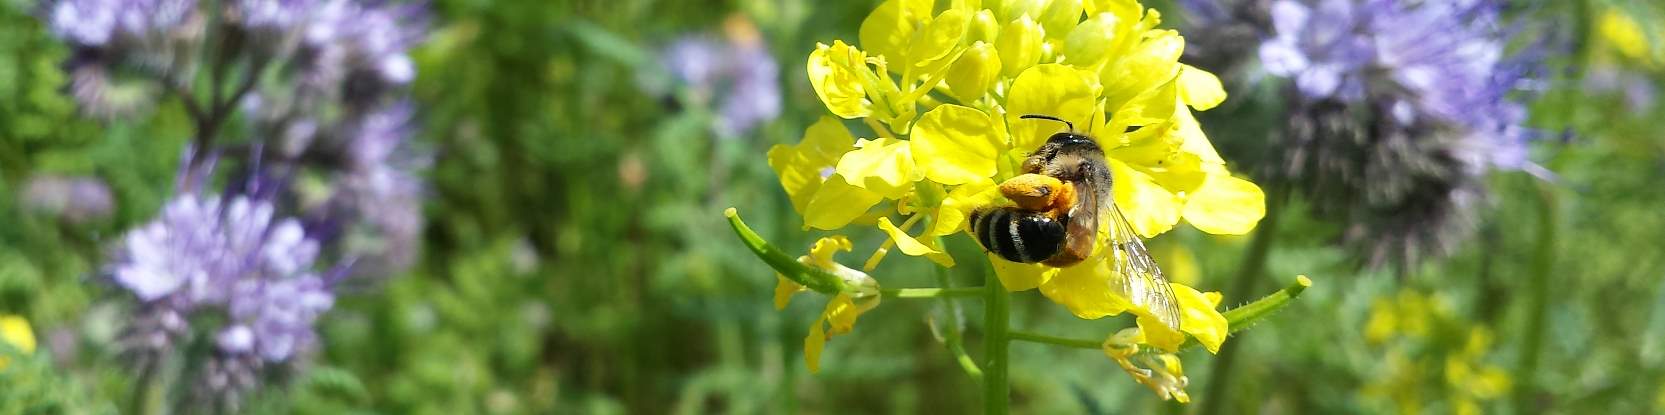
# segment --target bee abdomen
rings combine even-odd
[[[1009,261],[1024,263],[1033,263],[1048,259],[1062,250],[1066,235],[1065,223],[1041,213],[1017,210],[1008,207],[975,212],[972,217],[972,230],[980,244],[990,251]]]

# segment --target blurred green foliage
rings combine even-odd
[[[819,234],[803,231],[762,156],[771,144],[792,142],[823,111],[802,75],[804,58],[816,42],[851,38],[874,2],[581,0],[434,0],[435,32],[418,54],[422,142],[438,155],[429,174],[425,251],[415,268],[372,289],[347,294],[320,327],[325,346],[306,372],[259,396],[251,411],[277,413],[964,413],[978,407],[976,385],[959,372],[925,323],[948,312],[933,303],[893,301],[866,315],[854,333],[830,341],[820,375],[805,373],[801,339],[822,304],[801,299],[782,312],[771,306],[772,273],[730,237],[720,211],[736,205],[754,227],[781,247],[803,249]],[[1458,405],[1447,356],[1508,372],[1516,398],[1478,401],[1484,412],[1648,413],[1661,411],[1665,384],[1665,264],[1657,255],[1665,236],[1665,138],[1657,127],[1665,107],[1633,108],[1619,91],[1590,90],[1577,80],[1596,66],[1638,73],[1659,89],[1665,68],[1626,61],[1589,36],[1555,63],[1570,75],[1551,84],[1533,109],[1537,127],[1570,135],[1538,142],[1534,156],[1558,176],[1546,182],[1520,174],[1497,174],[1480,234],[1456,257],[1399,275],[1358,272],[1332,243],[1340,229],[1307,217],[1298,199],[1285,211],[1261,289],[1305,273],[1317,282],[1300,301],[1267,324],[1235,339],[1244,349],[1232,383],[1235,412],[1394,412],[1407,407],[1392,396],[1418,396],[1410,408],[1445,413]],[[165,102],[140,122],[109,123],[82,117],[62,94],[65,51],[30,14],[35,5],[12,0],[0,9],[0,310],[29,317],[43,341],[41,351],[0,370],[0,413],[107,413],[126,400],[131,381],[112,338],[121,313],[102,303],[128,301],[102,281],[98,267],[122,231],[151,217],[170,192],[186,130],[178,107]],[[642,80],[665,76],[655,65],[659,48],[684,33],[712,34],[731,13],[753,20],[781,65],[785,112],[747,138],[721,140],[709,134],[712,110],[643,91]],[[1183,408],[1158,401],[1096,352],[1015,344],[1013,351],[1013,401],[1020,413],[1183,412]],[[118,203],[111,218],[73,224],[29,208],[21,196],[27,179],[42,174],[95,176],[109,183]],[[1198,288],[1220,290],[1228,284],[1249,241],[1183,229],[1152,241],[1166,268],[1193,268]],[[1440,329],[1383,343],[1366,335],[1372,315],[1407,291],[1420,293],[1449,312]],[[1203,122],[1227,155],[1251,153],[1260,139],[1231,133],[1271,121],[1243,92]],[[1096,338],[1128,321],[1077,321],[1035,297],[1014,303],[1014,323],[1036,331]],[[929,264],[895,255],[874,272],[889,287],[933,286]],[[948,248],[964,264],[951,275],[957,285],[977,285],[984,271],[975,243],[955,237]],[[1209,376],[1206,352],[1184,354],[1196,396]],[[1388,353],[1427,363],[1425,371],[1400,382]],[[1483,353],[1463,353],[1476,327],[1494,336]],[[876,247],[883,235],[856,234],[857,247]]]

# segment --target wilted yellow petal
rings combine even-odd
[[[996,172],[996,157],[1004,140],[987,115],[981,111],[973,108],[948,104],[933,109],[922,116],[915,126],[909,142],[913,159],[919,168],[924,170],[925,177],[933,181],[948,185],[955,185],[977,181],[994,176]]]
[[[1148,238],[1168,231],[1179,221],[1182,209],[1182,199],[1153,180],[1147,175],[1131,168],[1127,164],[1115,159],[1110,159],[1114,179],[1113,188],[1113,197],[1133,229],[1142,236]]]
[[[1184,208],[1184,219],[1198,229],[1211,234],[1240,235],[1245,234],[1252,230],[1265,213],[1265,194],[1254,183],[1225,174],[1210,174],[1202,186],[1188,196]]]
[[[856,218],[861,216],[870,208],[883,200],[883,196],[859,187],[850,185],[841,177],[835,174],[818,189],[804,210],[803,214],[805,227],[827,230],[832,230],[842,228]]]
[[[823,316],[829,325],[827,335],[832,336],[845,334],[851,331],[860,313],[849,294],[841,293],[831,298],[824,311]]]
[[[1033,114],[1053,116],[1072,122],[1079,128],[1086,129],[1096,109],[1095,103],[1097,92],[1087,78],[1079,70],[1060,64],[1042,64],[1025,71],[1015,79],[1006,104],[1006,120],[1012,135],[1011,140],[1014,148],[1027,152],[1039,147],[1052,134],[1063,130],[1064,126],[1052,121],[1019,118],[1023,115]]]
[[[1038,62],[1042,54],[1042,46],[1044,39],[1044,29],[1032,18],[1026,14],[1003,26],[996,42],[996,47],[1002,62],[1002,72],[1008,76],[1016,75],[1033,66]]]
[[[916,29],[930,19],[934,1],[930,0],[888,0],[878,6],[862,22],[858,34],[859,43],[873,54],[882,56],[893,65],[891,69],[898,70],[904,68],[907,63],[905,53]]]
[[[1211,109],[1225,100],[1227,95],[1220,80],[1213,73],[1188,65],[1182,64],[1178,82],[1180,96],[1184,103],[1199,111]]]
[[[819,238],[811,247],[808,255],[800,258],[801,263],[825,270],[834,269],[837,263],[833,257],[839,252],[848,252],[853,250],[853,244],[845,235],[835,235]]]
[[[1181,317],[1181,330],[1189,334],[1212,353],[1217,353],[1220,346],[1225,340],[1229,333],[1228,323],[1225,317],[1216,309],[1221,298],[1219,293],[1204,293],[1183,284],[1173,283],[1171,286],[1179,305]]]
[[[777,284],[774,291],[774,295],[773,299],[776,310],[782,310],[788,305],[792,295],[804,289],[804,286],[786,278],[777,272]]]
[[[847,153],[837,162],[836,171],[848,184],[862,188],[891,199],[899,198],[911,190],[918,174],[910,148],[909,142],[890,138],[881,138],[870,140],[860,140],[856,145],[857,149]]]
[[[961,54],[945,75],[944,80],[955,97],[964,102],[972,102],[983,96],[994,84],[1001,74],[1001,64],[997,51],[992,44],[978,41]]]
[[[1055,275],[1040,286],[1040,291],[1050,300],[1066,307],[1073,314],[1082,319],[1095,319],[1124,312],[1130,308],[1128,300],[1114,291],[1108,279],[1115,276],[1109,256],[1103,254],[1104,250],[1100,251],[1079,264],[1059,270]]]
[[[991,266],[1004,287],[1009,291],[1022,291],[1036,288],[1050,281],[1058,273],[1058,269],[1038,264],[1030,264],[1010,262],[1001,258],[989,252],[988,256]]]
[[[825,314],[823,316],[814,321],[804,341],[805,362],[810,373],[817,373],[819,369],[819,360],[825,345],[827,338],[824,327],[826,319]]]
[[[852,150],[855,140],[837,119],[825,116],[808,128],[801,142],[796,145],[777,144],[768,151],[768,163],[775,172],[797,211],[802,214],[815,193],[826,179],[824,174],[829,174],[839,158],[846,152]]]
[[[865,62],[865,53],[840,41],[835,41],[833,45],[818,44],[816,50],[812,52],[808,60],[806,70],[809,79],[818,96],[833,114],[846,119],[864,117],[872,114],[872,104],[866,98],[864,72],[871,72]]]

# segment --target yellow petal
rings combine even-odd
[[[799,259],[801,263],[824,270],[833,270],[837,264],[833,257],[839,252],[848,252],[853,250],[853,244],[845,235],[835,235],[819,238],[811,247],[808,255]]]
[[[925,245],[893,224],[888,217],[882,217],[878,219],[878,227],[889,235],[899,249],[904,253],[911,256],[918,256],[940,252]]]
[[[1169,190],[1158,184],[1149,176],[1133,169],[1119,160],[1110,159],[1114,179],[1113,188],[1113,197],[1131,226],[1140,235],[1147,238],[1166,232],[1180,220],[1182,209],[1182,199]]]
[[[1096,15],[1102,13],[1110,13],[1124,19],[1138,19],[1144,7],[1136,0],[1087,0],[1084,3],[1085,12],[1090,16]]]
[[[801,142],[795,145],[776,144],[768,151],[768,164],[776,173],[795,209],[802,214],[812,198],[825,180],[823,173],[828,173],[843,154],[853,149],[854,138],[837,119],[830,117],[823,118],[808,128]]]
[[[807,75],[817,95],[833,114],[846,119],[865,117],[872,113],[872,104],[867,99],[864,85],[866,73],[872,71],[865,64],[865,53],[840,41],[835,41],[833,45],[818,44],[817,48],[809,57],[806,68]]]
[[[922,116],[914,128],[909,144],[914,162],[923,170],[926,178],[942,184],[957,185],[990,178],[996,174],[996,157],[1004,140],[987,115],[981,111],[973,108],[945,103]]]
[[[850,185],[841,177],[835,174],[818,189],[807,205],[803,213],[805,228],[832,230],[841,228],[862,215],[870,208],[882,200],[883,196],[859,187]]]
[[[1039,147],[1053,133],[1063,131],[1064,127],[1053,121],[1032,119],[1021,119],[1021,115],[1046,115],[1068,120],[1081,129],[1088,128],[1088,123],[1096,109],[1096,91],[1087,78],[1078,70],[1061,64],[1042,64],[1025,71],[1014,80],[1006,105],[1006,120],[1010,130],[1013,147],[1027,152]]]
[[[930,20],[933,4],[933,0],[888,0],[878,6],[863,20],[858,33],[858,38],[861,45],[876,55],[882,56],[899,70],[907,64],[905,53],[916,29]]]
[[[1181,330],[1190,335],[1212,353],[1217,353],[1220,346],[1225,340],[1229,333],[1228,323],[1225,317],[1216,309],[1221,298],[1218,293],[1203,293],[1183,284],[1173,283],[1171,286],[1178,302],[1181,314]]]
[[[1008,76],[1016,75],[1033,66],[1038,62],[1042,54],[1044,30],[1033,18],[1026,14],[1013,20],[1003,26],[996,42],[996,47],[1002,62],[1003,73]]]
[[[1176,32],[1169,30],[1161,30],[1146,34],[1148,38],[1141,42],[1124,56],[1104,68],[1100,74],[1108,109],[1114,112],[1119,112],[1119,108],[1139,96],[1174,79],[1178,75],[1179,67],[1178,59],[1184,50],[1184,40]]]
[[[1212,73],[1189,65],[1181,64],[1180,76],[1178,80],[1180,96],[1184,103],[1199,111],[1211,109],[1226,99],[1226,93],[1219,79]]]
[[[782,310],[788,305],[792,295],[804,289],[804,286],[786,278],[777,272],[777,284],[774,291],[774,305],[777,310]]]
[[[817,373],[819,369],[819,360],[825,345],[827,338],[824,328],[826,317],[824,315],[813,322],[804,341],[804,354],[806,364],[810,373]]]
[[[921,75],[936,72],[932,69],[943,67],[947,62],[945,61],[961,42],[966,33],[972,14],[965,10],[951,9],[943,12],[930,21],[909,44],[908,53],[908,64],[922,71],[914,73]]]
[[[916,169],[909,142],[890,138],[857,141],[856,150],[844,154],[836,165],[836,171],[848,184],[865,189],[891,199],[896,199],[909,192],[913,187],[913,181],[918,180]]]
[[[1009,291],[1022,291],[1036,288],[1052,280],[1058,273],[1058,269],[1038,264],[1029,264],[1009,262],[992,253],[988,254],[991,266],[1004,287]]]
[[[1040,291],[1050,300],[1066,307],[1073,314],[1082,319],[1095,319],[1124,312],[1130,308],[1129,301],[1113,290],[1109,280],[1115,275],[1108,256],[1103,254],[1104,250],[1100,251],[1079,264],[1059,270],[1055,275],[1040,286]]]
[[[1225,165],[1225,161],[1218,154],[1194,117],[1190,110],[1180,106],[1175,112],[1174,119],[1176,126],[1174,133],[1181,141],[1181,151],[1197,155],[1200,161],[1205,164]]]
[[[973,182],[958,186],[948,193],[937,213],[931,231],[927,234],[935,236],[942,236],[952,234],[966,227],[965,221],[969,214],[976,209],[993,204],[1000,196],[998,189],[993,180],[985,178]]]
[[[1201,187],[1187,197],[1183,214],[1186,221],[1198,229],[1211,234],[1240,235],[1250,232],[1265,214],[1265,196],[1261,189],[1251,182],[1224,174],[1214,174],[1209,176]]]

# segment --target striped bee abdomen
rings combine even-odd
[[[1062,250],[1066,236],[1065,222],[1048,216],[1039,212],[1024,211],[1008,207],[976,211],[971,216],[971,228],[979,243],[986,249],[1009,261],[1024,263],[1034,263],[1048,259]]]

